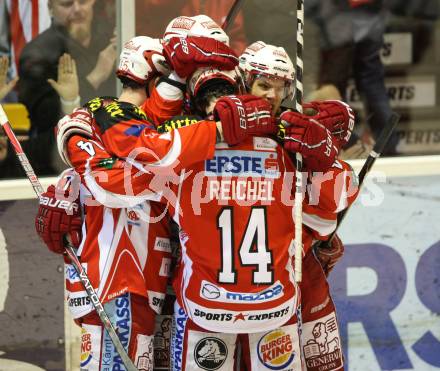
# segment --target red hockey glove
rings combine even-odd
[[[229,46],[212,38],[189,36],[180,38],[176,37],[171,38],[164,46],[163,54],[167,62],[171,67],[180,77],[185,78],[189,76],[197,69],[201,67],[214,67],[226,70],[231,70],[238,65],[238,57]]]
[[[315,120],[311,119],[307,116],[296,112],[286,111],[280,115],[282,126],[279,126],[278,137],[284,141],[284,147],[287,151],[294,152],[298,152],[303,155],[305,168],[310,171],[321,172],[327,171],[331,167],[335,160],[339,150],[333,144],[334,140],[329,130]]]
[[[81,240],[81,227],[82,223],[78,199],[72,202],[68,200],[68,192],[64,193],[64,197],[57,198],[55,185],[50,185],[45,193],[40,196],[39,201],[40,206],[35,220],[35,224],[36,232],[44,242],[50,251],[60,254],[64,253],[64,236],[68,235],[73,246],[78,247]],[[58,190],[58,192],[63,192]]]
[[[271,105],[266,99],[260,98],[250,95],[243,95],[239,96],[231,95],[219,99],[214,108],[214,117],[219,119],[222,125],[224,140],[230,145],[234,145],[239,143],[249,136],[254,136],[271,134],[275,134],[277,130],[275,120],[271,115]]]
[[[55,130],[57,142],[57,147],[61,158],[68,166],[72,166],[67,154],[67,143],[71,136],[75,134],[90,138],[94,136],[94,130],[92,125],[93,117],[91,113],[86,108],[77,108],[71,115],[67,115],[60,119]]]
[[[354,126],[355,120],[355,116],[353,111],[349,105],[341,101],[335,100],[328,100],[324,101],[314,101],[303,105],[304,108],[311,108],[319,112],[314,115],[308,117],[318,121],[326,127],[333,135],[337,142],[338,149],[344,146],[350,139]]]
[[[331,271],[343,255],[344,253],[344,246],[340,238],[336,234],[332,240],[329,246],[324,244],[324,246],[320,247],[315,247],[314,250],[315,254],[323,269],[327,277]]]

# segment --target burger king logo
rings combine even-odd
[[[92,355],[91,351],[92,349],[91,334],[87,332],[84,328],[81,328],[81,349],[80,364],[81,368],[86,366],[90,361],[92,359]]]
[[[293,348],[294,344],[290,335],[281,329],[277,329],[265,334],[259,341],[257,347],[258,347],[257,352],[260,362],[268,368],[272,370],[285,370],[292,362],[295,357],[295,353]]]

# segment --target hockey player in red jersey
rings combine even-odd
[[[163,206],[128,197],[107,199],[112,209],[85,201],[99,198],[99,182],[88,181],[98,175],[111,179],[117,187],[124,185],[124,170],[120,161],[103,151],[102,145],[87,137],[106,138],[105,130],[95,131],[91,125],[89,112],[79,110],[61,122],[57,140],[62,147],[70,138],[72,149],[70,155],[63,146],[60,153],[68,163],[75,165],[79,162],[84,167],[75,167],[82,177],[81,193],[85,214],[85,222],[83,226],[83,238],[78,252],[93,284],[109,312],[126,313],[130,318],[124,318],[126,329],[123,341],[135,363],[153,364],[144,353],[151,345],[155,313],[160,312],[170,263],[170,250],[166,220],[153,224],[151,219],[160,219],[164,214]],[[126,86],[121,97],[127,101],[103,99],[92,100],[89,105],[102,127],[109,130],[123,126],[137,130],[125,134],[137,139],[140,134],[144,136],[142,144],[150,147],[153,158],[146,156],[141,161],[159,167],[167,167],[165,157],[171,165],[174,161],[184,167],[197,160],[211,157],[216,139],[217,126],[214,122],[182,129],[161,137],[152,128],[145,116],[130,100],[141,103],[144,98],[149,72],[146,59],[142,59],[146,51],[145,38],[134,38],[123,52],[121,63],[130,61],[132,67],[118,71]],[[91,370],[103,368],[103,363],[115,365],[119,362],[117,355],[103,352],[100,343],[109,346],[109,340],[89,302],[72,268],[68,266],[66,270],[69,301],[74,316],[82,326],[84,339],[90,346],[83,346],[87,354],[82,354],[82,368]],[[48,209],[54,215],[63,215],[64,210],[53,210],[42,204],[36,224],[39,233],[53,251],[61,252],[63,242],[58,232],[78,233],[77,228],[70,232],[69,227],[78,223],[67,223],[61,230],[51,231],[54,220],[47,216]],[[110,141],[115,135],[107,135]],[[118,305],[127,309],[120,311]],[[187,150],[191,155],[183,155]],[[49,198],[56,195],[48,193]]]
[[[264,138],[254,138],[251,145],[248,149],[252,152],[257,152],[258,154],[255,159],[250,159],[241,156],[242,165],[239,158],[235,159],[231,157],[230,161],[225,161],[225,156],[230,155],[226,146],[223,153],[221,147],[219,150],[218,163],[212,164],[208,162],[202,163],[200,170],[205,169],[201,172],[194,172],[179,185],[177,194],[181,195],[174,206],[179,206],[182,212],[182,218],[174,207],[174,214],[183,230],[180,237],[184,245],[184,250],[192,252],[183,256],[182,263],[179,269],[180,277],[187,278],[182,280],[176,279],[181,286],[179,291],[177,292],[180,305],[186,305],[184,310],[181,308],[177,308],[177,315],[184,315],[189,314],[190,318],[189,322],[178,317],[177,324],[186,323],[184,334],[185,338],[183,352],[178,352],[179,341],[173,342],[177,347],[173,354],[177,370],[183,363],[188,370],[198,362],[190,356],[195,352],[194,345],[200,347],[199,351],[203,354],[205,347],[221,347],[220,360],[224,354],[224,346],[228,345],[228,347],[239,338],[243,341],[244,354],[249,368],[256,369],[270,369],[270,366],[279,361],[268,356],[268,352],[263,352],[264,349],[272,349],[270,339],[279,335],[288,342],[288,347],[290,350],[295,349],[297,357],[299,353],[298,344],[294,334],[296,329],[294,324],[289,324],[280,329],[276,327],[268,338],[263,339],[262,336],[267,334],[252,333],[263,328],[262,327],[256,328],[252,321],[260,322],[266,325],[269,318],[272,326],[277,326],[277,323],[283,323],[290,318],[293,320],[291,311],[268,312],[263,310],[265,305],[273,309],[274,302],[268,299],[259,291],[255,291],[255,289],[260,290],[265,286],[258,282],[252,282],[253,271],[246,264],[255,265],[256,273],[263,273],[262,275],[256,274],[257,280],[267,278],[271,264],[269,261],[272,257],[266,249],[265,244],[260,242],[265,233],[261,231],[261,226],[259,227],[258,221],[261,221],[261,215],[257,215],[261,211],[256,211],[254,216],[251,214],[246,217],[232,217],[234,208],[227,210],[223,216],[223,211],[218,213],[217,227],[212,233],[208,227],[212,226],[212,220],[210,225],[207,218],[197,218],[193,216],[198,222],[185,221],[185,210],[190,210],[190,218],[193,213],[198,214],[211,201],[218,201],[211,204],[211,206],[218,207],[229,206],[229,203],[239,203],[241,202],[253,204],[264,201],[269,201],[274,188],[271,188],[269,180],[267,187],[261,186],[258,188],[252,187],[252,182],[245,181],[239,182],[238,180],[234,182],[235,186],[226,181],[219,184],[210,181],[210,176],[206,174],[213,173],[211,176],[214,178],[226,176],[233,178],[239,168],[247,169],[245,178],[249,177],[248,172],[255,172],[256,178],[270,178],[269,174],[276,175],[279,170],[286,172],[284,166],[288,161],[283,154],[279,159],[283,160],[277,171],[277,164],[274,158],[267,158],[262,161],[261,155],[265,152],[270,152],[269,157],[271,155],[278,159],[279,148],[274,151],[275,142],[271,142]],[[243,243],[246,242],[246,246],[238,251],[234,251],[234,259],[227,249],[219,251],[220,261],[216,260],[212,260],[213,254],[209,251],[208,257],[203,258],[202,250],[193,246],[203,245],[204,235],[199,232],[202,230],[214,237],[221,232],[222,241],[221,245],[216,238],[210,245],[223,247],[223,240],[230,244],[232,243],[228,234],[231,230],[228,226],[233,220],[238,220],[238,222],[244,224],[239,228],[243,230]],[[222,301],[217,302],[214,297],[217,296],[216,286],[222,288],[223,282],[218,282],[219,279],[229,279],[241,271],[246,272],[245,277],[249,280],[246,287],[246,278],[243,282],[243,275],[240,275],[242,280],[234,284],[242,284],[249,291],[231,291],[230,287],[234,285],[227,285],[228,289],[220,290],[220,295],[229,296],[230,302],[223,303]],[[234,110],[226,109],[232,105],[238,107],[244,103],[241,99],[237,100],[224,98],[219,104],[217,108],[217,112],[221,111],[223,106],[231,119],[234,119],[234,115],[229,115]],[[294,284],[290,280],[284,281],[286,289],[281,291],[282,295],[279,299],[274,299],[283,302],[283,297],[288,298],[294,292],[291,288],[289,294],[289,286],[294,289]],[[214,338],[209,338],[209,345],[207,341],[206,327],[213,332],[213,327],[209,326],[214,326],[223,333],[216,333]],[[192,194],[192,185],[198,185],[211,188],[205,188],[201,193]],[[217,267],[215,271],[220,270],[214,277],[210,276],[203,267],[208,267],[208,272],[212,271],[211,264]],[[224,333],[226,330],[240,332],[250,332],[254,335],[244,335],[228,334]],[[229,368],[233,362],[232,358],[225,359],[224,365],[225,369]],[[293,352],[290,352],[285,365],[290,365],[293,359]],[[251,250],[254,238],[260,236],[260,240],[256,240],[256,251]],[[283,256],[289,256],[289,244],[285,244],[285,251]],[[252,227],[249,233],[245,233],[247,220]],[[290,241],[292,236],[283,232],[279,234]],[[253,307],[257,308],[258,315],[251,312],[253,311],[244,309]],[[237,261],[241,263],[237,266],[231,266],[232,261]],[[234,319],[236,323],[230,327],[226,326]],[[203,282],[200,277],[206,277],[211,281]],[[204,199],[200,199],[199,194],[202,194],[209,197]],[[262,342],[264,346],[260,348],[254,344]],[[208,177],[206,184],[203,178],[203,172]],[[190,291],[189,286],[194,289],[194,284],[200,288]],[[285,263],[282,271],[287,270],[288,265]],[[281,256],[280,260],[277,259],[278,264],[283,265]],[[189,186],[190,192],[184,190],[187,184]],[[275,291],[280,295],[280,287],[277,287]],[[290,233],[291,235],[294,227],[290,225]],[[250,208],[241,208],[243,213]],[[201,356],[198,361],[203,363],[203,356]],[[245,307],[238,312],[237,309],[241,306]],[[228,354],[232,354],[234,348],[231,348]],[[291,218],[287,218],[287,222],[292,223]],[[277,293],[267,293],[271,297]],[[230,258],[229,262],[223,256],[224,251],[226,258]],[[280,194],[280,187],[275,190]],[[255,303],[250,299],[257,298]],[[203,78],[200,80],[205,82],[208,80]],[[193,263],[192,259],[196,259],[197,263]],[[197,84],[194,84],[194,92],[196,89]],[[262,358],[257,356],[262,352]],[[223,269],[223,262],[227,263]],[[75,150],[75,145],[70,149]],[[280,254],[274,254],[277,258]],[[237,301],[245,304],[237,304]],[[191,306],[193,300],[195,305]],[[193,342],[199,338],[200,341]],[[222,310],[219,312],[219,305]],[[262,139],[260,144],[258,139]],[[199,202],[194,204],[194,200]],[[290,213],[285,214],[290,217]],[[226,341],[222,338],[230,339]],[[240,112],[238,109],[234,112]],[[251,168],[255,165],[255,169]],[[196,270],[192,270],[195,266]],[[188,294],[189,298],[185,298]],[[288,300],[292,300],[291,296]],[[203,327],[199,327],[202,323]],[[189,359],[185,356],[189,355]],[[223,271],[224,275],[220,274]],[[254,144],[255,139],[257,143]],[[269,285],[269,292],[271,288]],[[212,297],[210,297],[212,291]]]
[[[220,348],[218,356],[223,369],[232,369],[235,344],[239,339],[243,344],[244,356],[249,369],[267,369],[280,360],[273,360],[263,349],[270,349],[271,338],[279,336],[286,342],[287,358],[281,363],[286,366],[300,365],[300,353],[294,315],[297,297],[290,261],[292,250],[293,224],[288,196],[285,205],[281,199],[284,177],[294,168],[280,147],[272,139],[255,137],[236,147],[220,145],[213,159],[191,166],[180,174],[182,181],[173,187],[178,198],[170,210],[181,228],[182,258],[175,280],[176,293],[178,298],[177,317],[177,331],[172,355],[176,369],[194,369],[210,362],[209,357],[203,358],[204,351],[211,347]],[[209,69],[190,79],[190,85],[193,92],[197,92],[194,101],[204,103],[203,111],[210,111],[208,100],[198,99],[205,94],[214,99],[216,89],[222,95],[228,92],[224,82],[231,84],[233,80],[230,75]],[[255,98],[233,96],[220,99],[215,106],[215,111],[221,119],[226,117],[236,121],[240,106]],[[253,112],[245,117],[249,125],[259,116]],[[211,236],[208,247],[202,248],[206,243],[206,235]],[[313,236],[308,232],[308,248]],[[290,186],[284,193],[289,196],[291,190]],[[255,345],[260,342],[264,342],[262,348]],[[201,356],[194,357],[194,351]],[[278,203],[273,202],[276,195]],[[184,331],[180,325],[185,323]]]
[[[251,196],[247,195],[246,197],[263,197],[262,194],[269,192],[270,192],[270,185],[265,191],[264,187],[260,188],[260,190],[256,190],[252,188],[252,185],[249,189],[247,185],[250,182],[241,183],[237,182],[235,186],[235,189],[231,188],[228,192],[228,186],[233,188],[232,184],[231,186],[229,186],[226,181],[225,185],[221,185],[222,188],[221,188],[216,191],[217,187],[215,184],[212,189],[212,194],[215,198],[215,194],[218,197],[225,196],[225,191],[227,195],[227,192],[231,193],[241,192],[241,194],[237,193],[238,197],[244,197],[242,192],[245,187],[246,191],[250,190],[251,194]],[[223,170],[230,175],[234,173],[233,170],[237,170],[238,166],[243,166],[243,169],[247,168],[248,169],[252,169],[251,166],[258,165],[259,165],[257,160],[249,162],[249,160],[244,158],[242,159],[243,163],[244,164],[241,164],[237,163],[237,160],[232,161],[232,160],[226,163],[227,167],[227,168],[223,169],[225,163],[222,163],[225,159],[220,156],[220,162],[217,167],[216,165],[216,170],[214,171],[220,171],[219,169]],[[247,107],[248,98],[250,103],[250,98],[245,97],[247,98],[243,98],[236,100],[232,99],[230,100],[226,99],[221,102],[224,107],[225,107],[225,111],[223,112],[229,112],[229,115],[233,120],[237,115],[240,119],[240,105],[243,105]],[[203,352],[207,351],[208,353],[206,354],[209,354],[209,349],[219,347],[219,343],[216,342],[211,340],[208,342],[203,342],[199,344],[202,349],[200,349],[200,358],[203,359],[205,353]],[[265,251],[260,251],[258,247],[257,250],[258,251],[254,251],[248,250],[246,255],[246,249],[244,249],[244,256],[247,256],[248,260],[250,258],[251,265],[252,264],[254,264],[254,260],[256,260],[252,258],[257,258],[261,256],[261,254],[258,254]],[[265,159],[264,162],[265,170],[266,170],[268,170],[267,174],[271,173],[270,169],[271,165],[272,167],[276,166],[275,160],[274,162],[272,157],[269,159]],[[254,151],[256,147],[258,149],[261,145],[261,147],[263,153],[265,148],[265,143],[264,145],[265,140],[263,140],[263,143],[258,144],[251,147]],[[224,223],[222,224],[227,225],[228,216],[224,216],[223,218],[223,222],[219,221],[219,223]],[[254,235],[258,236],[259,231],[258,228],[258,224],[254,227],[255,231]],[[264,271],[264,260],[261,264],[261,267],[259,263],[255,263],[258,267],[258,269],[263,268]],[[261,175],[261,163],[260,166],[255,167],[257,168],[256,173]],[[263,358],[267,361],[268,358],[267,351]],[[230,133],[231,135],[231,132],[227,133],[226,131],[226,137],[227,137],[231,138]],[[237,292],[232,292],[232,296],[236,298],[238,297],[234,294],[237,294]],[[255,364],[251,365],[256,369],[259,369],[256,367],[261,367]],[[266,254],[262,254],[263,258],[267,258],[269,256]],[[258,193],[259,192],[260,196],[253,196],[254,193]],[[217,111],[221,111],[222,109],[220,105],[217,110]],[[230,107],[236,107],[235,111],[230,109]],[[75,144],[73,144],[74,148],[72,150],[77,150],[79,149],[75,147]],[[187,226],[188,230],[192,230],[190,225]],[[73,138],[72,137],[72,141],[69,141],[69,145],[70,147],[70,142],[75,142]],[[266,171],[264,172],[265,176],[263,177],[268,177],[270,176],[266,175]],[[261,319],[259,320],[264,322],[264,318],[259,318]],[[237,133],[233,132],[236,138],[237,137]],[[240,201],[241,200],[237,197],[236,201]],[[249,216],[249,221],[251,221],[251,217],[252,215]],[[258,219],[256,215],[253,220]],[[253,200],[246,200],[249,201],[253,201],[256,199],[251,199]],[[115,167],[115,171],[119,168]],[[222,229],[221,225],[218,229]],[[253,351],[253,349],[249,349],[249,351]],[[246,316],[242,313],[243,317],[245,317]],[[261,157],[260,159],[260,163],[262,161]],[[277,157],[278,155],[278,151],[274,151],[277,152]],[[228,114],[226,114],[226,117],[228,117]],[[179,206],[179,203],[175,204]],[[266,165],[267,166],[269,167],[266,169]],[[259,138],[253,138],[255,139],[253,140],[257,139]],[[226,201],[231,201],[229,200],[224,200]],[[240,254],[240,259],[241,257],[241,252]],[[257,255],[252,255],[254,253]],[[225,366],[227,369],[227,364]],[[246,264],[246,261],[243,263]],[[227,110],[229,107],[229,111]],[[231,116],[231,112],[233,113]],[[301,140],[304,138],[300,138]],[[232,141],[228,142],[232,143]],[[214,167],[210,170],[214,169]],[[226,187],[226,191],[225,189],[224,187]],[[219,194],[222,196],[218,196]],[[95,148],[95,145],[94,147],[91,148]],[[276,173],[275,171],[272,172]],[[251,232],[248,233],[252,234]],[[255,356],[255,353],[251,353],[254,354]],[[241,317],[240,320],[242,320]],[[107,157],[108,159],[108,154]],[[206,173],[206,168],[205,171]],[[180,203],[180,198],[179,201]],[[275,322],[277,321],[272,321]]]
[[[309,172],[309,181],[303,211],[303,222],[312,233],[315,239],[325,239],[336,229],[337,213],[349,206],[355,199],[358,192],[355,174],[347,163],[336,159],[339,149],[349,140],[354,122],[353,112],[345,103],[337,101],[326,101],[324,102],[312,102],[303,106],[315,109],[315,115],[307,116],[288,111],[281,114],[280,118],[288,125],[294,123],[292,127],[283,129],[281,134],[284,139],[284,147],[290,151],[303,153],[306,170],[319,170]],[[337,236],[332,241],[330,248],[316,250],[316,257],[312,250],[306,251],[303,261],[303,277],[300,285],[302,325],[301,338],[305,369],[314,370],[317,364],[324,365],[326,370],[338,370],[343,369],[342,349],[336,320],[335,309],[329,290],[326,276],[343,253],[343,244]],[[246,86],[251,93],[261,97],[265,97],[272,103],[273,112],[279,112],[282,100],[293,97],[294,72],[292,63],[285,50],[259,41],[250,45],[240,57],[240,68],[244,71]],[[332,154],[318,165],[313,157],[308,157],[307,150],[301,151],[302,144],[297,141],[298,135],[307,135],[311,122],[316,121],[322,124],[331,132],[332,146],[327,152]],[[320,138],[325,142],[326,136]]]

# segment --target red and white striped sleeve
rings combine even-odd
[[[315,238],[325,240],[335,229],[337,225],[337,214],[349,206],[355,201],[359,191],[357,176],[349,164],[341,160],[337,160],[331,169],[324,173],[313,173],[310,177],[305,200],[303,207],[303,223],[313,231]]]

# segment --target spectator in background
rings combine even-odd
[[[388,0],[338,0],[328,1],[310,0],[305,2],[306,14],[313,18],[320,28],[321,46],[320,68],[318,86],[333,84],[338,88],[343,100],[347,100],[346,93],[349,78],[354,77],[356,88],[363,100],[367,116],[367,120],[373,137],[376,141],[392,113],[384,80],[384,69],[380,56],[388,13]],[[392,136],[384,152],[389,155],[395,154],[395,150],[398,140],[397,136]]]
[[[27,144],[28,156],[38,175],[55,174],[60,170],[54,148],[53,128],[64,113],[96,96],[115,95],[116,81],[113,73],[116,57],[115,39],[113,35],[114,27],[107,22],[95,22],[94,9],[103,5],[105,1],[95,0],[49,0],[48,4],[52,17],[52,26],[25,46],[19,59],[19,73],[20,79],[18,84],[19,100],[28,110],[31,123],[30,140]],[[75,81],[75,76],[79,76],[79,85]]]
[[[16,77],[8,82],[7,80],[7,76],[9,65],[9,58],[6,56],[0,56],[0,103],[4,97],[13,89],[16,84],[17,80],[18,82],[18,77]]]
[[[235,1],[233,0],[143,0],[136,3],[136,35],[147,35],[151,37],[161,38],[166,27],[171,20],[179,16],[192,16],[204,14],[210,17],[221,26]],[[244,23],[242,11],[237,14],[227,33],[230,38],[230,47],[238,54],[242,54],[248,43],[245,34],[244,27]]]
[[[0,56],[8,56],[11,61],[8,75],[12,79],[17,78],[18,61],[18,57],[26,43],[30,41],[50,26],[50,20],[49,11],[47,5],[48,0],[2,0],[0,3]],[[15,91],[11,91],[11,93],[4,99],[8,102],[16,102],[17,98]]]
[[[7,76],[9,65],[9,58],[6,56],[0,56],[0,103],[6,95],[14,88],[18,79],[17,77],[8,82]],[[5,161],[8,155],[8,141],[6,136],[2,135],[2,131],[0,131],[0,172],[3,173],[3,167],[2,165]]]

